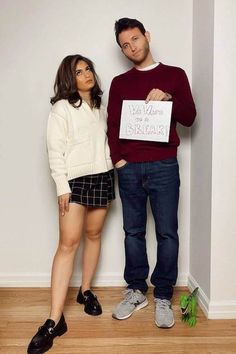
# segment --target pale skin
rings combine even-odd
[[[107,213],[108,207],[93,208],[74,203],[69,203],[70,194],[65,194],[58,197],[59,211],[59,244],[53,261],[51,281],[51,305],[50,318],[57,323],[62,315],[69,284],[72,275],[75,257],[77,251],[82,237],[84,234],[84,244],[82,262],[82,292],[90,289],[92,280],[95,273],[100,253],[101,243],[101,234]],[[91,90],[95,83],[94,76],[87,63],[83,61],[79,61],[76,66],[76,80],[79,93],[83,100],[85,100],[92,109]]]
[[[140,69],[147,67],[155,63],[155,62],[150,51],[149,42],[150,44],[150,33],[148,32],[143,33],[136,27],[132,28],[122,31],[119,35],[119,42],[121,49],[123,53],[129,60],[133,62],[135,68]],[[168,93],[161,90],[157,88],[153,88],[148,94],[144,101],[147,103],[150,101],[166,101],[171,100],[172,96]],[[119,168],[125,165],[127,161],[121,158],[115,165],[115,167]]]

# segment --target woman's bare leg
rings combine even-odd
[[[59,216],[60,235],[59,244],[53,261],[51,281],[51,307],[50,318],[54,320],[56,324],[59,320],[63,311],[65,301],[70,280],[72,275],[75,256],[78,248],[83,230],[84,220],[86,213],[86,207],[73,203],[69,203],[69,211],[63,216]]]
[[[101,245],[101,234],[105,219],[107,214],[108,208],[88,208],[87,213],[85,218],[84,237],[83,261],[82,270],[82,290],[83,292],[90,289],[92,279],[95,273],[100,253]]]

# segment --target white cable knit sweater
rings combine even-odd
[[[110,156],[110,151],[108,146],[106,133],[107,129],[106,114],[106,109],[102,106],[98,109],[91,109],[87,103],[83,102],[81,106],[76,109],[66,100],[60,100],[53,105],[49,115],[47,131],[47,143],[50,167],[52,176],[56,184],[57,192],[57,196],[71,192],[68,181],[74,178],[87,175],[105,172],[113,168]]]

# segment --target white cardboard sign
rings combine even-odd
[[[169,135],[171,116],[172,106],[172,102],[168,101],[151,101],[147,103],[143,100],[124,100],[122,105],[122,109],[120,127],[120,132],[119,137],[123,139],[144,140],[162,142],[169,142]]]

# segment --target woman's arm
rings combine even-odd
[[[49,160],[49,164],[51,169],[51,174],[56,184],[57,194],[58,196],[69,193],[71,192],[67,178],[66,159],[66,139],[68,131],[66,119],[52,110],[49,116],[47,130],[47,144]]]

